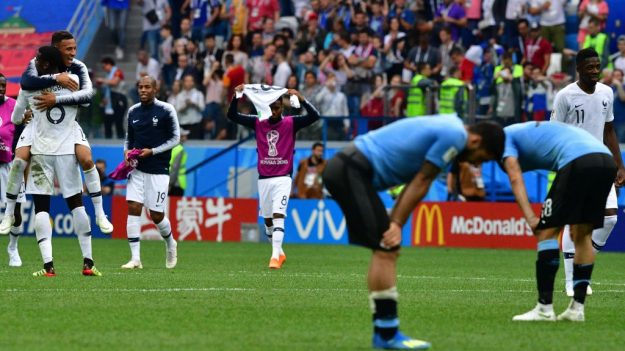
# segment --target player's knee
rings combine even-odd
[[[374,255],[379,259],[395,261],[398,259],[400,253],[399,250],[390,251],[374,250]]]
[[[15,159],[14,161],[18,159],[28,162],[30,159],[30,148],[28,147],[22,147],[17,149],[16,148]]]
[[[264,222],[267,227],[271,227],[273,226],[273,222],[272,218],[264,218]]]
[[[273,216],[273,218],[285,218],[285,215],[283,214],[278,213],[274,213]]]
[[[50,216],[48,212],[40,212],[35,215],[35,229],[36,233],[38,233],[42,232],[51,227],[50,218]]]
[[[71,211],[79,207],[83,206],[82,199],[82,193],[78,193],[68,198],[66,198],[66,202],[70,210]]]
[[[609,216],[617,216],[618,214],[618,209],[606,209],[604,213],[604,216],[608,217]]]
[[[141,216],[142,206],[143,208],[142,204],[133,201],[129,201],[127,202],[128,206],[128,211],[129,215],[134,216]]]
[[[50,211],[50,196],[46,195],[33,195],[33,200],[35,208],[35,213],[37,214],[41,212],[44,212],[49,213]]]
[[[164,217],[164,213],[162,212],[157,212],[150,210],[150,215],[154,223],[157,224],[163,221]]]
[[[71,211],[74,223],[75,231],[78,234],[83,234],[91,232],[90,220],[86,212],[84,207],[81,206],[76,208]]]
[[[79,159],[79,163],[80,163],[83,170],[86,171],[93,169],[96,166],[91,158],[88,159],[84,160]]]

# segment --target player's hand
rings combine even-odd
[[[290,89],[286,92],[290,95],[294,95],[297,96],[300,102],[304,101],[304,98],[300,92],[295,89]]]
[[[23,124],[26,125],[31,121],[33,117],[33,113],[31,109],[29,108],[27,108],[24,113],[23,116]]]
[[[239,93],[243,92],[244,88],[244,84],[242,84],[238,85],[237,88],[236,86],[234,90],[236,91],[234,92],[239,92]]]
[[[615,186],[618,187],[622,187],[625,183],[625,168],[621,167],[619,167],[617,171],[617,174],[615,182]]]
[[[56,80],[59,85],[72,91],[75,91],[79,89],[79,87],[78,83],[71,79],[68,73],[62,73],[58,75],[57,74]]]
[[[535,233],[536,231],[536,229],[539,223],[539,218],[535,217],[533,217],[528,220],[528,224],[533,232]]]
[[[152,149],[148,148],[144,148],[143,150],[142,148],[141,155],[140,153],[139,158],[145,158],[149,157],[153,155],[153,153]]]
[[[383,235],[382,241],[380,242],[380,246],[384,248],[389,249],[399,246],[401,243],[402,236],[401,229],[402,229],[396,222],[391,222],[389,228]]]
[[[49,109],[56,105],[56,96],[52,93],[47,91],[38,96],[33,97],[38,102],[35,102],[35,106],[37,110],[42,111],[48,110]]]

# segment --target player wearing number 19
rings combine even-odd
[[[129,109],[127,135],[124,148],[124,158],[128,162],[127,153],[133,149],[141,150],[137,166],[129,175],[126,198],[128,203],[127,234],[131,252],[131,260],[121,267],[125,269],[142,269],[142,264],[140,258],[140,236],[141,230],[140,216],[144,206],[150,211],[150,215],[157,227],[166,244],[166,268],[175,268],[177,261],[177,244],[172,234],[170,221],[165,215],[166,202],[169,182],[169,163],[171,156],[171,149],[178,145],[180,138],[180,130],[176,111],[172,105],[156,99],[156,82],[153,77],[145,76],[138,81],[137,86],[140,102]]]
[[[576,252],[573,271],[574,289],[574,296],[568,308],[556,319],[579,322],[584,321],[584,304],[594,264],[594,255],[591,238],[592,231],[604,225],[604,212],[606,200],[616,176],[617,167],[608,148],[590,134],[582,129],[559,122],[528,122],[505,127],[506,145],[503,157],[503,164],[511,183],[512,190],[525,218],[538,240],[536,267],[536,276],[538,292],[538,302],[535,308],[526,313],[514,316],[513,321],[556,321],[552,303],[555,276],[559,267],[559,246],[557,238],[563,227],[569,225]],[[521,172],[542,169],[556,171],[556,177],[543,204],[540,218],[537,218],[530,205]]]

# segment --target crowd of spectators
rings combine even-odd
[[[360,131],[374,129],[387,122],[376,118],[358,125],[357,117],[375,117],[400,118],[432,113],[456,112],[464,118],[469,112],[469,98],[475,103],[474,117],[491,118],[506,124],[527,120],[548,120],[555,92],[575,79],[574,49],[565,47],[565,23],[568,0],[218,0],[139,0],[130,6],[142,6],[143,24],[142,50],[138,56],[136,79],[143,75],[152,75],[160,81],[160,98],[173,104],[178,111],[181,125],[190,132],[189,139],[235,139],[242,134],[226,120],[224,111],[232,98],[234,87],[243,83],[261,83],[297,89],[318,108],[323,116],[341,117],[328,123],[328,138],[349,140]],[[618,37],[618,52],[610,54],[609,37],[603,31],[609,10],[605,0],[580,0],[576,8],[580,28],[577,40],[580,47],[594,47],[603,58],[604,82],[614,88],[617,119],[625,117],[625,91],[623,77],[625,66],[625,36]],[[106,58],[107,72],[104,106],[108,114],[116,114],[115,97],[120,88],[113,58]],[[300,133],[302,138],[319,139],[321,131],[321,122]],[[137,100],[132,84],[126,84],[131,100]],[[124,35],[116,35],[117,45],[122,50]],[[625,140],[625,130],[617,127],[620,139]],[[107,136],[112,136],[112,122],[107,128]]]

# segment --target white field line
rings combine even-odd
[[[269,291],[302,292],[300,293],[323,292],[366,292],[366,289],[330,288],[331,289],[311,288],[272,288],[268,289],[256,288],[243,288],[215,287],[203,288],[151,288],[147,289],[143,288],[102,288],[82,289],[70,288],[66,289],[60,288],[47,289],[43,288],[27,289],[16,288],[14,289],[6,289],[0,290],[1,292],[10,293],[49,292],[53,293],[60,292],[92,292],[101,293],[105,292],[116,293],[126,293],[130,292],[143,293],[207,292],[254,292],[259,291],[264,292]],[[495,289],[424,289],[423,292],[473,293],[535,293],[535,290]],[[625,293],[625,289],[611,289],[609,290],[596,290],[595,294],[613,293],[620,294]]]

